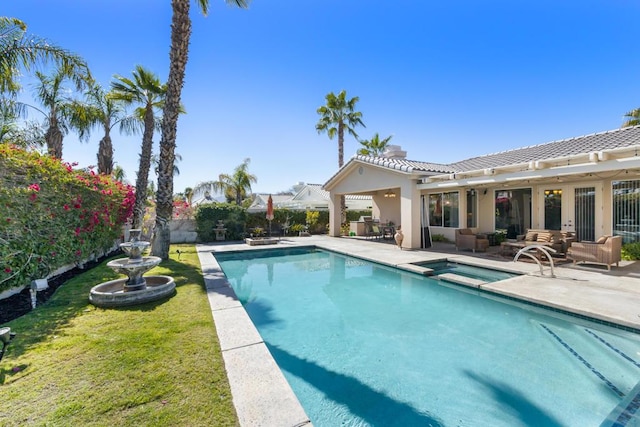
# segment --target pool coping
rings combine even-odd
[[[611,324],[636,333],[640,328],[640,313],[636,319],[621,318],[605,313],[593,313],[588,307],[579,307],[586,300],[578,299],[577,304],[569,304],[565,301],[555,301],[547,295],[563,286],[550,287],[550,283],[572,284],[570,280],[582,280],[590,285],[595,281],[598,286],[612,278],[596,276],[594,272],[579,270],[567,270],[555,278],[534,275],[539,266],[523,263],[500,265],[485,258],[457,254],[422,251],[391,251],[372,242],[347,243],[345,239],[325,237],[315,238],[296,238],[284,240],[269,248],[235,244],[196,244],[211,309],[220,344],[233,398],[240,426],[271,425],[299,427],[313,425],[231,287],[212,253],[219,252],[281,249],[285,247],[314,247],[421,274],[413,263],[446,259],[500,270],[523,274],[521,281],[514,278],[494,283],[478,284],[455,284],[509,299],[540,306],[606,324]],[[640,286],[638,286],[636,300],[640,303]],[[640,280],[633,278],[633,285],[640,285]],[[595,293],[597,297],[605,298],[609,296]],[[583,278],[592,274],[591,280]],[[541,293],[536,287],[545,289]]]
[[[271,425],[299,427],[313,425],[266,346],[262,338],[235,294],[211,251],[202,251],[199,247],[198,251],[208,299],[217,333],[238,419],[241,426]]]

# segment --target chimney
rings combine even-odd
[[[388,145],[382,155],[382,157],[393,159],[406,159],[406,151],[403,151],[399,145]]]

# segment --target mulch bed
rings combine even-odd
[[[7,298],[0,300],[0,325],[15,319],[27,313],[32,310],[30,287],[28,286],[19,293]],[[45,302],[53,295],[56,290],[70,279],[80,274],[97,265],[112,254],[109,254],[96,260],[85,263],[83,269],[76,267],[58,276],[54,277],[48,279],[48,288],[37,292],[37,305],[41,305]]]

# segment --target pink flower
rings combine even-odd
[[[40,191],[40,188],[38,184],[36,183],[29,185],[28,188],[29,189],[37,192]]]
[[[11,268],[9,267],[5,267],[4,272],[8,274],[12,272]]]
[[[67,211],[70,209],[69,205],[67,204],[66,203],[63,207],[64,210]]]

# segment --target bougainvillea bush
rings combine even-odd
[[[122,227],[131,216],[135,195],[132,187],[91,171],[74,169],[72,165],[39,153],[25,151],[8,144],[0,144],[0,291],[29,284],[31,280],[45,277],[62,266],[80,263],[94,255],[109,250],[122,234]]]

